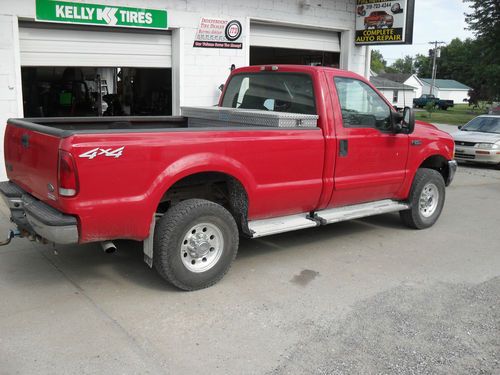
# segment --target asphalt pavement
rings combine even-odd
[[[118,253],[107,255],[96,245],[54,247],[15,238],[10,246],[0,247],[0,374],[85,374],[89,373],[156,374],[500,374],[500,171],[487,167],[460,166],[455,182],[448,188],[444,212],[434,227],[422,231],[410,230],[402,225],[395,213],[252,240],[242,240],[238,256],[231,270],[221,282],[210,288],[195,292],[181,292],[167,284],[142,262],[141,244],[120,240]],[[1,234],[10,224],[2,218]]]

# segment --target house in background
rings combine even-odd
[[[416,74],[404,73],[379,73],[378,77],[393,81],[402,84],[413,87],[415,90],[415,97],[419,98],[422,94],[422,90],[425,84],[418,78]]]
[[[379,75],[370,77],[370,82],[392,103],[394,107],[398,108],[403,108],[407,106],[411,107],[413,103],[413,100],[416,96],[416,89],[413,87],[399,82],[393,81],[389,79],[383,78]]]
[[[455,104],[462,103],[468,100],[469,97],[468,92],[471,88],[455,80],[447,79],[435,79],[435,87],[433,91],[433,95],[443,100],[453,100]],[[420,78],[419,80],[423,83],[422,92],[424,94],[429,94],[432,82],[432,78]]]

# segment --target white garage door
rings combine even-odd
[[[290,27],[276,24],[256,23],[251,23],[250,32],[250,45],[253,46],[298,49],[313,50],[335,52],[340,52],[340,42],[339,40],[340,34],[332,31],[324,30]]]
[[[155,32],[149,33],[135,30],[131,31],[120,31],[110,30],[47,28],[34,27],[35,26],[21,26],[19,30],[21,62],[21,66],[63,66],[96,67],[136,67],[167,68],[171,67],[171,35],[167,32],[159,33]]]

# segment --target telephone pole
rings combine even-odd
[[[433,58],[432,77],[432,81],[430,89],[430,95],[433,95],[434,87],[435,87],[435,83],[437,68],[437,57],[438,51],[440,51],[438,46],[442,44],[446,44],[445,42],[439,41],[432,41],[434,42],[429,42],[429,44],[434,45],[433,52]]]

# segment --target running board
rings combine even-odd
[[[267,219],[251,221],[248,224],[249,228],[252,232],[252,238],[260,237],[302,229],[318,226],[320,223],[311,219],[310,218],[309,214],[297,214],[295,215],[285,216]]]
[[[402,202],[390,200],[383,200],[379,201],[348,206],[340,207],[315,212],[314,218],[320,220],[321,224],[328,224],[333,223],[381,214],[399,211],[408,209],[409,205]]]
[[[252,238],[260,237],[302,229],[344,221],[386,213],[399,211],[408,209],[409,205],[402,202],[391,200],[383,200],[379,201],[328,209],[315,212],[313,216],[305,213],[274,218],[250,221],[248,224],[249,228],[252,232]]]

